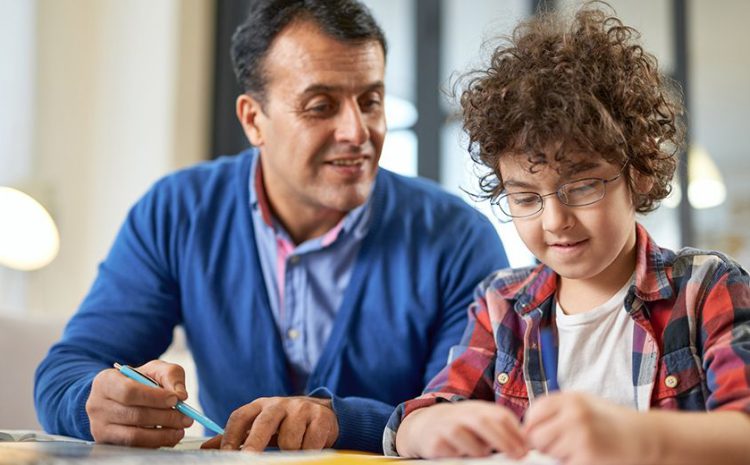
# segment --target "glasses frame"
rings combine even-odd
[[[498,198],[491,201],[492,206],[496,207],[507,217],[512,219],[519,218],[528,218],[536,215],[542,212],[545,206],[545,198],[555,195],[562,204],[573,208],[591,205],[601,201],[606,196],[607,190],[607,184],[614,182],[621,178],[628,164],[626,161],[618,173],[618,174],[608,179],[596,177],[581,178],[564,183],[556,190],[547,194],[540,194],[536,192],[525,191],[521,192],[507,193],[502,194]],[[601,197],[597,199],[587,203],[572,205],[567,202],[564,198],[563,188],[571,184],[578,183],[584,181],[598,181],[602,183],[603,188]],[[513,215],[506,212],[501,205],[502,200],[517,194],[536,195],[539,199],[539,209],[532,213],[525,215]]]

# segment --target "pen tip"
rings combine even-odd
[[[121,367],[121,365],[119,363],[115,362],[113,366],[115,366],[113,367],[119,370]]]

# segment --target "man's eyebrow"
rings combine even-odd
[[[333,93],[340,92],[345,88],[342,86],[334,86],[323,84],[312,84],[303,90],[303,94]],[[382,91],[384,88],[384,83],[381,81],[376,81],[364,87],[361,93],[373,91]]]

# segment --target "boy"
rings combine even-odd
[[[521,238],[542,264],[537,267],[496,272],[478,286],[461,346],[454,348],[450,364],[432,380],[421,397],[401,404],[392,416],[384,436],[385,453],[414,457],[483,456],[498,450],[517,458],[536,448],[564,463],[681,463],[750,463],[750,285],[746,271],[722,253],[685,249],[675,252],[657,247],[634,215],[651,211],[667,196],[682,138],[678,117],[681,107],[658,72],[655,58],[636,44],[637,32],[593,6],[580,10],[569,28],[554,16],[536,18],[518,26],[508,46],[495,49],[489,69],[471,73],[461,100],[473,160],[491,171],[479,181],[484,193],[513,221]]]

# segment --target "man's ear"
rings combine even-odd
[[[246,136],[252,145],[260,148],[264,142],[262,127],[262,121],[265,116],[260,102],[255,98],[247,94],[240,94],[236,101],[236,113],[239,121],[244,131]]]

